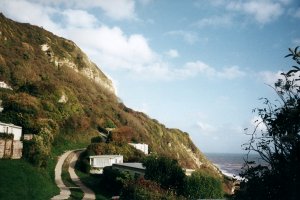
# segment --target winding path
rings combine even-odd
[[[62,167],[65,160],[72,152],[73,151],[67,151],[59,157],[58,161],[55,168],[55,180],[56,184],[60,190],[60,194],[55,196],[50,199],[54,200],[58,200],[67,199],[69,198],[71,193],[69,188],[64,184],[61,177],[62,171]]]
[[[95,193],[81,182],[78,176],[76,175],[75,170],[75,166],[77,159],[78,161],[79,156],[82,151],[81,149],[80,151],[76,151],[70,161],[69,169],[68,169],[70,176],[72,180],[84,193],[83,199],[86,200],[95,200],[96,198]]]
[[[50,199],[53,200],[58,200],[67,199],[70,197],[71,193],[70,189],[63,183],[61,176],[63,163],[70,154],[74,154],[71,157],[69,165],[68,171],[72,180],[83,192],[84,193],[83,200],[95,200],[96,198],[95,193],[90,189],[83,184],[78,177],[75,172],[75,167],[76,161],[77,161],[80,154],[83,150],[71,150],[73,151],[68,151],[66,152],[61,156],[59,158],[55,168],[55,181],[60,190],[60,194],[55,196]]]

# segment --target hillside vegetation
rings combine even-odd
[[[0,114],[0,121],[22,126],[24,134],[34,134],[33,140],[24,142],[23,158],[38,167],[48,167],[49,159],[52,160],[64,150],[69,149],[86,147],[101,134],[108,135],[109,141],[118,146],[130,142],[140,142],[147,143],[151,152],[176,159],[182,167],[198,169],[214,174],[219,174],[218,170],[212,165],[192,142],[188,134],[177,129],[169,129],[154,119],[149,118],[146,114],[132,110],[124,105],[115,94],[111,81],[105,75],[72,41],[56,36],[40,27],[15,22],[0,15],[0,79],[13,89],[0,88],[0,98],[4,109]],[[95,148],[108,148],[99,143],[94,144]],[[114,128],[109,134],[106,128]],[[125,147],[124,151],[130,151],[130,147]]]

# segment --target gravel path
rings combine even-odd
[[[55,168],[55,180],[56,184],[59,188],[60,190],[60,194],[55,196],[50,199],[54,200],[58,200],[67,199],[69,198],[71,193],[69,189],[63,182],[61,177],[62,169],[63,164],[65,160],[72,152],[73,151],[67,151],[59,157],[58,161]]]
[[[94,200],[96,199],[95,194],[94,192],[83,184],[78,177],[75,172],[75,167],[76,161],[77,161],[80,154],[83,150],[71,150],[73,151],[68,151],[61,155],[59,158],[55,168],[55,181],[60,190],[60,194],[55,196],[50,199],[53,200],[58,200],[69,199],[71,194],[70,188],[66,186],[63,182],[61,177],[63,165],[67,157],[71,154],[72,154],[70,159],[68,171],[72,180],[84,193],[83,200]]]
[[[92,190],[87,187],[81,182],[79,178],[76,174],[75,171],[75,167],[76,161],[77,161],[79,156],[82,151],[82,150],[80,151],[76,151],[70,161],[69,169],[68,169],[70,176],[72,180],[84,193],[83,199],[86,200],[95,200],[96,198],[95,194]]]

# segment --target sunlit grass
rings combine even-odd
[[[59,193],[58,188],[55,186],[54,179],[52,179],[49,173],[44,169],[38,169],[34,167],[27,162],[21,159],[22,160],[0,160],[0,199],[19,200],[17,199],[27,200],[31,200],[33,199],[38,200],[42,200],[49,199],[56,194]]]

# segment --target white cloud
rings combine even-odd
[[[143,5],[147,5],[151,3],[153,0],[138,0],[138,2],[139,2]]]
[[[227,15],[223,15],[225,16],[215,16],[207,18],[203,18],[196,22],[195,24],[196,26],[201,28],[209,26],[218,27],[227,27],[231,25],[232,25],[232,20],[231,16]]]
[[[97,24],[97,20],[95,16],[92,15],[85,11],[81,10],[77,10],[67,9],[62,12],[62,14],[64,17],[66,21],[65,23],[69,26],[74,27],[79,27],[83,28],[88,27],[93,27]]]
[[[268,84],[269,85],[274,86],[274,84],[278,81],[276,80],[281,79],[284,77],[281,75],[282,71],[275,72],[267,71],[261,71],[263,72],[259,72],[258,77],[264,81],[264,83]]]
[[[177,36],[179,36],[183,38],[183,40],[190,44],[195,44],[199,39],[197,33],[189,31],[177,30],[175,31],[171,31],[166,33],[166,35]]]
[[[233,79],[245,76],[246,74],[246,72],[245,72],[241,70],[240,70],[238,66],[230,66],[232,67],[228,67],[224,68],[219,72],[217,74],[219,77],[229,79]]]
[[[231,2],[227,5],[227,9],[233,11],[237,11],[254,17],[256,21],[262,24],[265,24],[270,22],[276,19],[283,14],[284,10],[284,9],[280,3],[271,1],[269,0],[252,0],[250,1],[243,1],[245,2],[237,1]]]
[[[42,26],[51,31],[56,31],[59,27],[57,24],[52,21],[51,16],[57,12],[56,10],[50,7],[44,6],[39,4],[35,4],[28,1],[20,0],[11,1],[9,0],[4,0],[0,1],[0,6],[1,12],[2,12],[8,17],[16,20],[20,22],[29,22],[36,25]]]
[[[135,4],[134,0],[97,0],[99,1],[92,0],[87,1],[89,2],[91,6],[97,6],[101,7],[104,11],[106,15],[112,18],[117,20],[128,19],[134,19],[136,18],[135,9]],[[84,1],[78,1],[83,2],[83,4],[86,4],[88,2]]]
[[[278,1],[285,5],[291,4],[290,3],[294,0],[280,0]]]
[[[206,135],[210,135],[215,133],[218,129],[214,126],[208,123],[203,122],[199,121],[196,123],[198,128],[200,129],[200,133]]]
[[[205,63],[201,61],[196,61],[194,62],[189,62],[185,64],[183,68],[178,69],[174,72],[178,75],[176,76],[184,78],[187,77],[191,77],[199,75],[203,75],[208,77],[212,77],[215,74],[216,70]]]
[[[254,116],[250,121],[251,126],[255,128],[253,129],[257,129],[255,130],[261,132],[266,132],[267,130],[267,128],[263,122],[262,118],[259,116]]]
[[[35,4],[22,0],[14,1],[0,1],[0,8],[3,9],[5,14],[19,21],[32,23],[46,28],[54,33],[72,40],[76,43],[104,70],[125,70],[135,77],[143,79],[160,80],[184,79],[197,76],[203,76],[213,78],[233,79],[243,76],[245,73],[235,66],[225,68],[218,70],[201,61],[186,62],[182,67],[177,66],[173,66],[161,59],[159,55],[150,46],[147,38],[140,34],[132,34],[128,35],[123,32],[121,28],[117,27],[110,27],[99,23],[97,19],[91,14],[86,11],[77,9],[69,9],[70,5],[77,3],[81,5],[82,1],[68,1],[69,5],[64,11],[60,8],[56,8],[54,4]],[[191,43],[193,43],[199,39],[194,32],[174,31],[166,34],[181,36]],[[178,50],[171,49],[167,52],[167,55],[174,58],[179,56]],[[52,19],[52,15],[61,16],[61,21],[57,22]],[[92,5],[91,0],[85,3]]]
[[[135,1],[133,0],[84,0],[86,1],[78,0],[57,0],[53,1],[49,0],[50,1],[40,0],[22,0],[18,2],[30,2],[41,5],[45,6],[49,6],[58,8],[60,6],[64,6],[65,8],[74,9],[88,9],[93,8],[91,9],[100,8],[105,14],[105,15],[113,19],[118,20],[127,20],[136,19],[135,6]],[[17,3],[18,0],[13,1]]]
[[[189,62],[185,64],[183,68],[179,69],[176,71],[178,75],[178,76],[187,77],[195,76],[199,75],[203,75],[210,78],[217,78],[232,79],[241,77],[245,75],[245,73],[236,66],[230,67],[226,67],[220,70],[218,70],[212,67],[201,61],[197,61],[195,62]]]
[[[294,17],[299,18],[300,18],[300,8],[299,8],[295,11],[294,12]]]
[[[179,56],[179,54],[177,50],[175,49],[171,49],[166,52],[165,53],[166,55],[172,58],[180,57]]]

